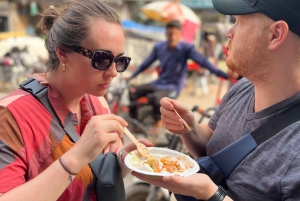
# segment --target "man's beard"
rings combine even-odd
[[[228,68],[234,72],[238,73],[234,70],[236,70],[236,67],[233,61],[231,60],[233,59],[228,58],[230,53],[231,50],[232,52],[231,45],[231,40],[230,40],[227,45],[228,54],[226,60],[226,64]]]
[[[238,47],[233,51],[232,47],[231,46],[231,41],[228,42],[229,55],[226,59],[226,63],[227,67],[233,71],[241,76],[245,77],[254,81],[255,80],[260,79],[260,80],[264,78],[263,71],[262,67],[264,62],[263,61],[264,56],[263,49],[263,44],[257,39],[253,41],[257,41],[249,45],[245,44],[245,46]]]

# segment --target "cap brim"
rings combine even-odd
[[[253,13],[258,12],[258,10],[250,5],[246,2],[243,0],[212,0],[214,7],[217,11],[223,14],[228,15],[238,15],[249,14]]]

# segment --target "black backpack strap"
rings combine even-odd
[[[197,160],[201,167],[207,171],[214,182],[220,184],[219,180],[223,175],[226,180],[234,170],[244,159],[246,157],[261,144],[271,138],[290,125],[300,120],[300,102],[292,106],[286,110],[278,114],[273,119],[261,126],[250,134],[248,134],[224,148],[210,157],[207,157],[214,163],[212,163],[207,160],[203,161],[206,157],[201,157],[197,159]],[[218,170],[223,174],[221,175],[215,174],[220,172],[216,171]],[[218,178],[214,178],[215,175]]]
[[[20,88],[32,94],[36,99],[42,103],[45,108],[49,111],[52,116],[52,117],[63,129],[69,136],[74,143],[76,143],[79,139],[79,137],[74,128],[74,126],[71,121],[64,126],[61,123],[57,115],[49,101],[48,96],[48,88],[45,86],[39,83],[39,81],[33,78],[29,78],[20,84]],[[99,156],[95,158],[95,160],[90,163],[90,165],[95,175],[99,175],[97,174],[99,171],[99,167],[101,167],[103,162],[103,154],[100,154]]]
[[[256,141],[257,145],[259,145],[271,138],[284,129],[290,125],[300,120],[300,102],[297,103],[286,110],[278,114],[275,118],[268,122],[263,125],[251,133],[252,137]]]
[[[74,127],[71,121],[64,126],[61,123],[55,111],[49,101],[48,96],[48,88],[45,86],[39,83],[39,81],[33,78],[29,78],[20,84],[20,88],[32,94],[36,99],[40,101],[43,105],[50,113],[56,122],[60,123],[59,124],[69,136],[72,140],[72,141],[76,143],[78,141],[79,137],[75,130],[74,131]]]

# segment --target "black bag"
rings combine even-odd
[[[121,172],[116,154],[112,152],[105,154],[102,153],[94,160],[89,164],[95,176],[96,180],[95,188],[97,199],[97,201],[125,201],[125,191],[124,184]],[[79,137],[74,129],[73,125],[70,121],[64,128],[60,123],[58,118],[48,99],[47,92],[48,92],[48,88],[42,85],[36,80],[33,78],[29,78],[20,84],[20,88],[30,93],[46,107],[51,114],[54,120],[59,123],[75,144],[78,141]]]
[[[240,139],[226,147],[221,150],[210,157],[207,156],[198,158],[196,160],[200,167],[199,173],[203,173],[208,175],[217,186],[222,185],[226,190],[226,180],[234,170],[244,159],[248,155],[254,150],[261,144],[269,139],[290,125],[300,120],[300,102],[294,105],[286,110],[279,114],[270,121],[261,126],[257,129],[251,133],[246,135]],[[175,194],[176,199],[179,201],[198,201],[194,197]],[[236,197],[234,200],[238,200]]]
[[[93,161],[89,164],[93,171],[93,172],[96,176],[96,192],[97,200],[100,201],[124,201],[125,199],[125,191],[124,184],[116,154],[113,152],[109,152],[106,154],[101,154]]]

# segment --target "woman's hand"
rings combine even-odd
[[[164,125],[166,129],[173,133],[180,134],[184,134],[188,132],[189,130],[184,126],[183,122],[177,115],[174,111],[174,107],[179,114],[186,122],[191,128],[193,131],[196,125],[198,125],[195,121],[195,117],[190,109],[184,106],[177,101],[167,98],[162,98],[160,102],[161,106],[160,110],[161,114],[161,118]]]
[[[78,142],[72,147],[72,149],[65,153],[64,160],[68,160],[68,164],[72,167],[74,172],[79,172],[82,167],[88,163],[92,161],[102,152],[105,147],[118,141],[123,138],[124,128],[128,125],[126,121],[120,117],[113,114],[106,114],[104,115],[98,115],[91,118]]]
[[[132,175],[148,183],[167,189],[172,192],[178,194],[190,196],[194,197],[201,200],[207,200],[214,195],[218,188],[207,175],[199,173],[194,174],[186,177],[176,176],[178,175],[172,176],[165,176],[161,179],[163,180],[150,179],[147,177],[142,176],[142,175],[132,171]]]

